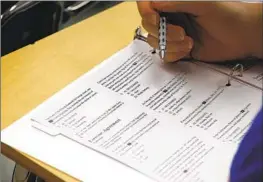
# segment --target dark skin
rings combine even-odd
[[[262,43],[263,39],[262,34],[262,3],[227,2],[161,2],[141,1],[137,3],[139,12],[142,18],[142,25],[149,34],[147,39],[149,44],[158,50],[158,38],[159,14],[156,12],[180,12],[189,13],[195,16],[195,21],[199,27],[199,34],[201,38],[201,44],[199,44],[186,34],[183,28],[179,26],[168,24],[167,33],[167,51],[164,60],[166,62],[174,62],[183,58],[187,58],[191,57],[197,60],[212,62],[218,62],[228,60],[242,59],[248,57],[256,57],[262,59],[263,55],[262,51],[263,49]]]

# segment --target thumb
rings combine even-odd
[[[208,5],[209,6],[211,7],[212,2],[198,2],[194,1],[188,2],[187,1],[175,2],[171,1],[161,2],[154,1],[153,3],[152,1],[152,8],[159,12],[175,12],[188,13],[196,16],[200,16],[202,14],[207,10],[205,9],[209,9]]]

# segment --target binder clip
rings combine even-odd
[[[237,76],[233,74],[237,71],[238,71],[238,75],[236,75],[242,77],[243,75],[244,68],[242,64],[236,64],[232,69],[228,77],[228,81],[226,85],[227,86],[231,86],[231,81],[234,76]]]
[[[137,39],[143,41],[143,42],[147,42],[147,37],[143,36],[142,33],[141,27],[140,26],[136,28],[134,34],[133,40]],[[156,53],[156,49],[154,49],[150,51],[153,55],[154,54]]]
[[[142,41],[147,42],[147,38],[144,36],[143,36],[141,32],[142,32],[141,29],[141,27],[137,27],[135,30],[134,35],[134,40],[137,39]]]

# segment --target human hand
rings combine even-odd
[[[139,12],[142,18],[142,25],[147,32],[149,33],[147,39],[149,44],[158,50],[158,44],[159,12],[181,12],[191,14],[195,16],[195,20],[199,27],[198,32],[201,40],[201,44],[197,44],[192,38],[186,35],[184,29],[179,26],[168,24],[167,27],[167,49],[164,61],[169,62],[173,62],[191,56],[195,59],[198,60],[210,62],[240,59],[252,56],[262,58],[262,15],[261,3],[227,2],[152,2],[141,1],[137,3]]]

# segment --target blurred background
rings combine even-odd
[[[8,54],[23,47],[33,43],[43,38],[59,31],[65,28],[88,18],[122,2],[120,1],[1,1],[1,57]],[[26,169],[5,157],[1,153],[0,160],[0,175],[3,182],[43,182],[44,180]]]
[[[32,44],[36,41],[63,29],[71,25],[90,17],[111,7],[121,3],[121,1],[1,1],[1,55],[3,56],[9,53],[27,45]]]

